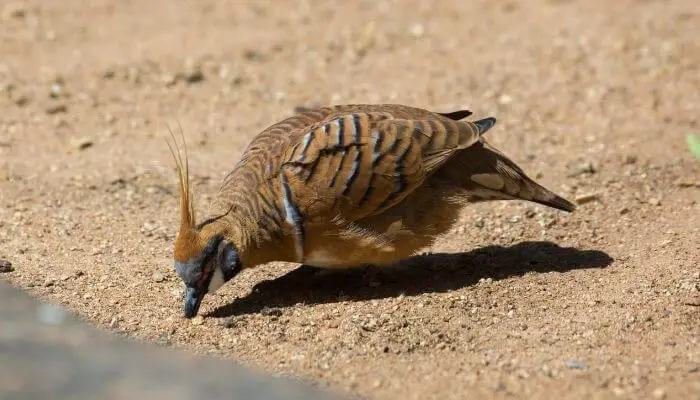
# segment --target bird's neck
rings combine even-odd
[[[274,193],[269,193],[267,188],[248,189],[243,185],[237,185],[236,190],[220,192],[212,206],[211,219],[217,218],[202,229],[207,230],[209,235],[221,234],[236,245],[244,268],[248,268],[274,261],[297,262],[296,258],[292,236],[285,234],[284,225],[284,219],[274,199]]]

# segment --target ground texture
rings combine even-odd
[[[0,2],[0,260],[0,277],[42,299],[61,304],[104,329],[166,345],[237,360],[255,368],[316,381],[321,385],[378,399],[545,398],[691,398],[700,392],[700,164],[686,148],[685,135],[700,132],[700,11],[695,0],[647,1],[424,1],[126,1]],[[570,215],[522,202],[484,203],[464,210],[461,226],[420,257],[380,273],[340,272],[299,281],[292,265],[272,264],[245,272],[204,302],[203,317],[185,321],[181,314],[181,285],[170,262],[177,223],[176,179],[164,138],[168,127],[181,125],[189,144],[197,207],[203,210],[249,140],[262,129],[303,106],[357,103],[405,103],[444,112],[467,107],[478,117],[495,116],[500,121],[489,134],[491,140],[546,186],[582,204]]]

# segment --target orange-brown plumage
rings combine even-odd
[[[181,191],[181,224],[175,247],[176,265],[180,274],[198,272],[197,263],[204,264],[200,269],[211,275],[216,263],[248,268],[270,261],[288,261],[323,267],[349,267],[369,264],[386,265],[410,256],[452,227],[462,206],[472,202],[503,199],[526,199],[571,212],[575,206],[533,181],[514,163],[487,143],[482,135],[496,122],[491,118],[472,122],[463,120],[471,112],[463,110],[443,114],[401,105],[344,105],[305,110],[267,128],[253,139],[232,171],[227,175],[210,209],[210,217],[196,225],[189,190],[188,163],[176,157]],[[214,290],[223,282],[216,281],[203,290]],[[231,267],[221,274],[228,276],[235,268]]]

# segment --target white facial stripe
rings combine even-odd
[[[220,268],[216,267],[213,274],[208,286],[208,291],[209,293],[213,293],[225,283],[223,273]]]

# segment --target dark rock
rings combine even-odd
[[[39,302],[20,290],[0,281],[0,344],[0,359],[12,360],[12,364],[0,363],[0,383],[4,399],[55,398],[87,399],[102,398],[167,398],[172,400],[210,398],[272,399],[325,399],[338,398],[338,396],[289,379],[266,376],[226,360],[197,356],[172,349],[138,342],[114,336],[83,323],[58,306]]]

